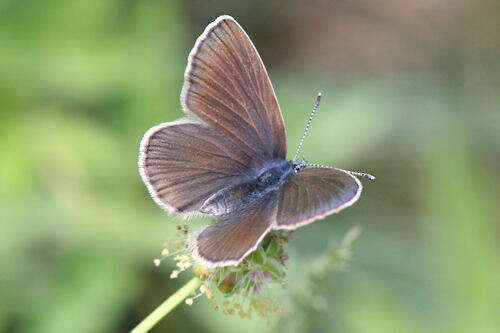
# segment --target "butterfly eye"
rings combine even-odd
[[[301,171],[301,170],[305,168],[306,164],[305,160],[301,160],[299,161],[294,161],[293,164],[293,169],[295,173],[297,173]]]

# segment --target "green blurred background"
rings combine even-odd
[[[155,331],[196,332],[289,332],[499,332],[500,322],[499,211],[500,103],[500,7],[497,0],[485,1],[270,1],[50,0],[44,1],[0,0],[0,332],[120,332],[127,331],[189,278],[169,279],[170,264],[154,267],[152,261],[180,218],[167,216],[149,197],[137,171],[138,145],[143,134],[150,126],[182,117],[179,97],[187,55],[204,27],[220,14],[232,14],[251,35],[269,70],[285,118],[292,157],[317,92],[324,91],[324,99],[303,151],[307,160],[328,163],[341,168],[370,172],[378,176],[374,183],[365,182],[365,192],[356,206],[298,231],[290,247],[289,289],[278,293],[286,310],[268,326],[260,319],[244,320],[214,312],[206,300],[178,307]],[[360,224],[364,231],[354,246],[350,268],[327,279],[326,308],[318,308],[314,315],[293,313],[289,293],[301,288],[311,260],[324,252],[331,239],[340,239],[351,226]]]

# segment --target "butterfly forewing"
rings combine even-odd
[[[230,141],[226,140],[222,135],[205,124],[182,120],[160,125],[149,130],[142,141],[139,161],[139,165],[142,177],[155,201],[161,206],[170,212],[179,212],[183,213],[196,212],[207,198],[224,187],[241,182],[248,175],[250,161],[247,155]]]
[[[206,28],[204,32],[198,39],[189,57],[185,75],[185,81],[181,98],[181,102],[186,112],[194,114],[241,148],[245,153],[258,166],[273,158],[286,158],[286,135],[282,115],[271,83],[262,61],[250,39],[237,22],[229,16],[221,16]]]
[[[282,186],[279,191],[278,210],[276,224],[276,229],[293,229],[312,222],[316,220],[337,212],[353,204],[359,197],[363,187],[357,178],[342,170],[333,168],[310,167],[305,169],[298,173],[291,176]]]

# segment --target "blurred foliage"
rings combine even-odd
[[[139,139],[150,126],[181,117],[179,97],[187,55],[201,29],[219,14],[233,14],[249,32],[267,64],[284,114],[291,153],[298,142],[317,89],[326,94],[303,151],[308,160],[374,173],[378,180],[366,184],[362,199],[354,207],[297,231],[290,248],[289,283],[300,289],[308,280],[311,260],[327,250],[331,238],[339,239],[352,225],[360,224],[364,231],[352,250],[354,258],[348,271],[322,277],[321,286],[325,290],[323,312],[307,318],[310,331],[369,332],[495,332],[500,325],[498,172],[500,156],[500,68],[499,7],[496,1],[427,2],[395,1],[380,2],[274,1],[237,2],[97,0],[0,0],[0,287],[0,331],[17,332],[127,331],[184,282],[168,278],[169,267],[154,268],[152,261],[180,218],[166,216],[149,197],[136,169]],[[287,330],[278,319],[268,327],[258,319],[243,320],[214,313],[206,303],[200,302],[191,307],[181,306],[158,327],[178,332],[265,331]],[[286,291],[280,291],[281,298],[299,302]]]

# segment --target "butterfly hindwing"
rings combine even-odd
[[[279,191],[277,220],[275,229],[294,229],[330,215],[352,205],[360,196],[362,189],[361,182],[354,176],[343,170],[334,168],[308,167],[290,177],[281,187]]]
[[[200,262],[208,266],[221,266],[236,265],[258,246],[259,243],[272,227],[276,218],[277,200],[277,193],[271,192],[256,201],[250,206],[235,214],[222,218],[222,220],[212,225],[206,226],[191,240],[190,244],[194,257]]]

